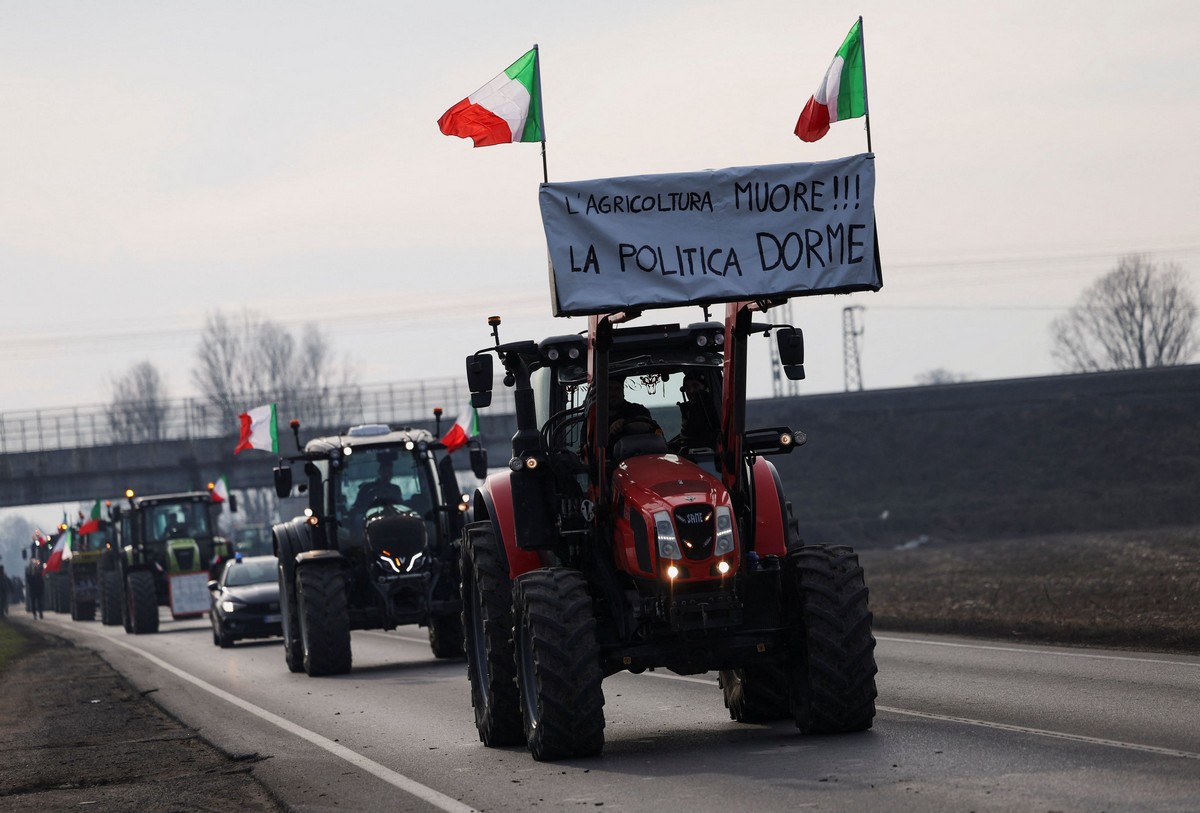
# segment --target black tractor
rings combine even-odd
[[[287,458],[274,470],[276,491],[282,501],[296,493],[307,501],[301,515],[273,527],[274,546],[278,561],[285,655],[289,670],[315,676],[347,673],[351,667],[350,631],[357,629],[390,629],[412,624],[428,627],[432,653],[439,658],[463,657],[458,543],[469,509],[444,446],[425,429],[394,429],[381,423],[351,427],[345,434],[309,440],[298,453]],[[486,454],[476,440],[471,442],[471,460],[478,476],[486,474]],[[293,485],[293,463],[302,463],[303,479]],[[290,422],[300,450],[299,421]]]

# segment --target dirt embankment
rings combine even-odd
[[[860,549],[860,559],[866,571],[876,628],[951,633],[1068,644],[1200,653],[1200,613],[1195,602],[1200,593],[1200,527],[1155,530],[1042,536],[982,542],[952,542],[920,536],[898,547]]]
[[[56,637],[32,640],[24,653],[0,670],[0,808],[11,813],[77,810],[114,811],[278,811],[282,809],[249,772],[258,755],[224,755],[136,691],[94,652],[74,646]],[[20,628],[2,621],[9,633],[20,634]]]

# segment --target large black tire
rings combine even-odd
[[[515,579],[513,593],[518,678],[525,736],[530,752],[538,762],[598,755],[604,744],[604,698],[595,620],[586,581],[580,572],[565,568],[548,568],[527,573]]]
[[[792,716],[790,693],[789,672],[784,664],[768,664],[753,665],[733,670],[722,670],[719,674],[719,684],[723,691],[725,705],[732,720],[745,723],[763,723],[786,719]]]
[[[463,598],[462,623],[465,637],[465,651],[476,725],[481,742],[490,747],[497,747],[522,744],[525,740],[517,682],[513,634],[513,610],[511,585],[497,539],[489,522],[479,522],[466,527],[461,553],[462,592]]]
[[[792,706],[797,726],[804,733],[827,734],[863,731],[871,727],[875,711],[876,686],[874,679],[877,669],[874,657],[875,640],[871,630],[872,616],[868,606],[868,592],[857,556],[849,546],[802,546],[787,555],[794,647],[797,651],[792,662]]]
[[[443,659],[462,658],[464,654],[464,638],[462,620],[459,615],[443,615],[430,618],[429,633],[429,640],[432,652],[436,658]]]
[[[126,580],[127,616],[129,620],[128,631],[134,634],[148,634],[157,633],[159,629],[159,621],[156,586],[152,574],[146,571],[134,571],[129,573]]]
[[[117,570],[109,570],[99,573],[99,590],[101,623],[106,626],[113,626],[122,623],[121,610],[120,576]]]
[[[312,677],[349,673],[351,666],[350,625],[345,580],[340,563],[312,563],[297,569],[297,607],[303,651],[303,670]]]
[[[300,633],[299,616],[297,610],[296,581],[288,576],[290,568],[286,568],[281,560],[278,566],[279,584],[279,592],[285,660],[290,672],[297,673],[304,671],[303,656],[303,644]]]

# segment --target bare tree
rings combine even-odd
[[[123,376],[112,381],[113,397],[106,411],[114,442],[121,443],[156,441],[165,438],[167,406],[165,382],[155,366],[148,360],[136,364]]]
[[[218,312],[208,318],[197,352],[197,364],[192,373],[194,383],[216,410],[215,420],[224,427],[236,427],[238,415],[248,408],[265,403],[277,403],[281,415],[301,418],[305,423],[321,426],[344,423],[361,413],[361,390],[353,381],[353,369],[348,360],[336,364],[331,344],[314,323],[304,324],[298,341],[287,329],[247,309],[236,320]]]
[[[1153,263],[1146,255],[1127,255],[1119,260],[1117,268],[1102,277],[1084,292],[1077,303],[1065,314],[1055,319],[1051,325],[1052,355],[1063,369],[1072,372],[1087,372],[1117,369],[1137,369],[1187,363],[1195,353],[1200,342],[1195,329],[1197,307],[1182,271],[1178,265]]]
[[[957,383],[965,382],[971,380],[971,376],[967,374],[954,372],[944,368],[937,368],[918,374],[915,378],[916,384],[921,386]]]

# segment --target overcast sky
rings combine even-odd
[[[445,109],[493,77],[535,43],[540,44],[550,179],[565,180],[827,159],[866,151],[862,119],[838,123],[821,142],[806,145],[791,134],[796,119],[856,16],[864,19],[884,288],[880,293],[796,300],[793,316],[808,338],[807,393],[842,389],[842,308],[863,304],[863,379],[868,388],[905,386],[935,367],[985,380],[1053,373],[1046,325],[1125,252],[1144,252],[1183,266],[1199,292],[1200,102],[1200,2],[797,2],[446,2],[2,2],[0,9],[0,254],[6,285],[0,336],[0,412],[105,402],[113,379],[144,359],[160,367],[172,397],[193,395],[190,373],[205,316],[248,308],[291,326],[316,320],[368,384],[462,375],[462,356],[488,343],[487,315],[503,315],[505,339],[530,338],[582,330],[585,322],[551,318],[544,241],[536,203],[542,163],[536,144],[481,148],[440,134],[435,121]],[[770,393],[768,356],[760,350],[753,385],[761,395]]]

